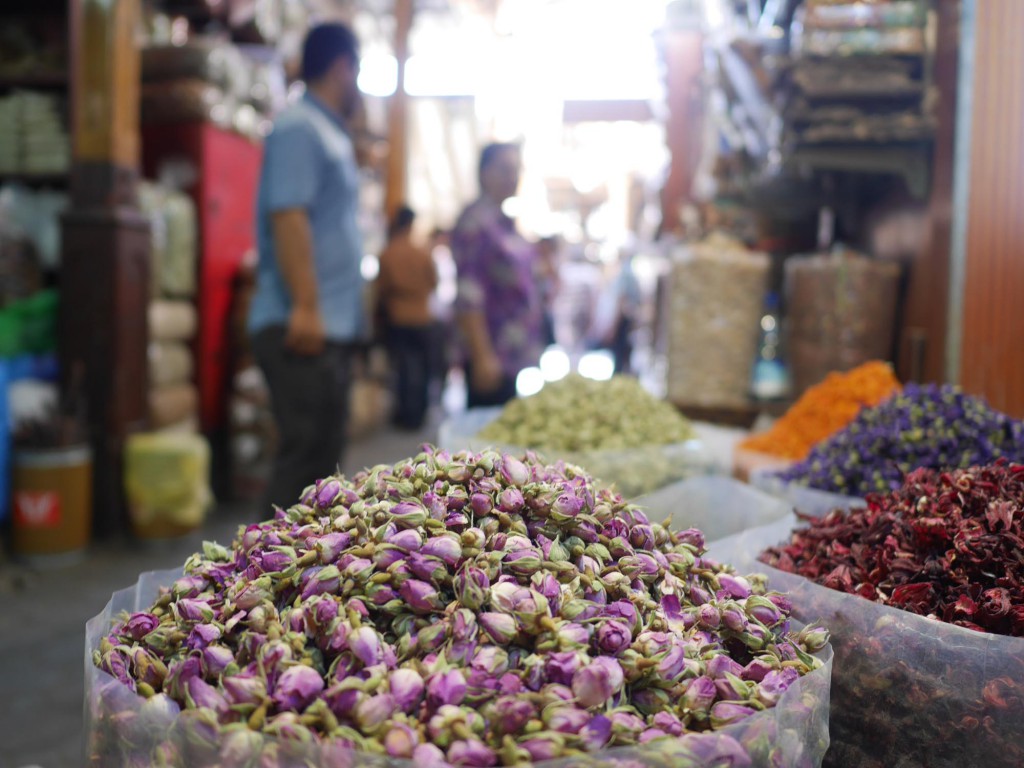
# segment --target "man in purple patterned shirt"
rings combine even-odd
[[[536,249],[516,231],[513,221],[501,211],[501,204],[515,193],[518,186],[521,159],[518,145],[494,143],[485,147],[481,154],[479,166],[480,196],[462,212],[451,234],[451,249],[458,271],[458,289],[455,307],[466,347],[466,367],[469,407],[501,405],[516,395],[516,375],[524,368],[537,365],[543,346],[543,308],[535,274]]]

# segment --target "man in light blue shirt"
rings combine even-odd
[[[267,493],[268,502],[286,507],[297,502],[303,488],[338,470],[343,452],[347,427],[353,344],[362,334],[364,321],[360,264],[364,250],[357,224],[359,176],[352,142],[345,125],[358,102],[358,42],[349,28],[341,24],[325,24],[310,30],[303,48],[302,76],[307,88],[303,98],[281,113],[266,141],[257,201],[259,259],[256,289],[248,316],[254,354],[266,377],[279,434],[278,452]]]

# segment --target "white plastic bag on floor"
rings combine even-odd
[[[242,768],[417,768],[416,763],[352,751],[328,742],[271,735],[249,729],[244,723],[219,728],[211,710],[194,709],[182,711],[174,701],[162,694],[145,699],[93,664],[93,655],[121,612],[147,611],[160,590],[182,575],[182,569],[143,573],[135,586],[115,592],[103,612],[89,621],[86,627],[85,662],[85,706],[86,762],[89,768],[131,768],[156,765],[168,768]],[[819,653],[823,666],[797,680],[783,694],[775,706],[715,732],[657,741],[643,747],[617,748],[594,754],[538,763],[546,768],[774,768],[778,766],[818,768],[829,743],[828,714],[832,652],[828,646]]]
[[[659,522],[670,518],[672,530],[681,530],[693,527],[701,530],[709,542],[751,528],[756,528],[789,515],[790,507],[787,503],[730,478],[717,476],[691,478],[665,487],[637,499],[635,503],[647,510],[650,520]]]

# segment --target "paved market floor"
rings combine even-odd
[[[93,546],[79,562],[61,567],[33,568],[0,560],[0,768],[76,768],[83,765],[84,628],[88,619],[102,611],[112,592],[134,583],[140,572],[177,566],[206,539],[229,543],[240,524],[264,518],[255,505],[226,504],[212,512],[202,530],[181,539],[153,544],[109,542]],[[388,429],[355,443],[348,452],[344,471],[350,475],[364,466],[396,461],[415,452],[423,442],[436,439],[436,429],[428,428],[420,433],[399,433]]]

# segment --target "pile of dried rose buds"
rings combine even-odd
[[[759,559],[781,570],[802,575],[826,587],[858,595],[866,599],[975,630],[1019,637],[1024,636],[1024,465],[1001,461],[996,464],[945,473],[923,468],[909,474],[900,488],[888,494],[869,494],[867,509],[834,510],[822,518],[806,518],[808,527],[795,531],[789,543],[766,550]]]
[[[351,479],[329,478],[306,490],[299,504],[241,532],[231,548],[208,543],[148,611],[121,616],[93,656],[98,666],[144,697],[201,713],[204,721],[237,737],[239,728],[285,735],[294,742],[322,741],[427,765],[485,766],[547,760],[728,726],[776,704],[789,685],[822,663],[810,654],[825,646],[828,634],[817,626],[790,633],[788,598],[766,591],[764,576],[736,576],[729,568],[703,560],[704,538],[698,530],[671,532],[607,489],[599,489],[579,468],[491,452],[452,454],[427,447],[418,456],[391,466],[378,466]]]

